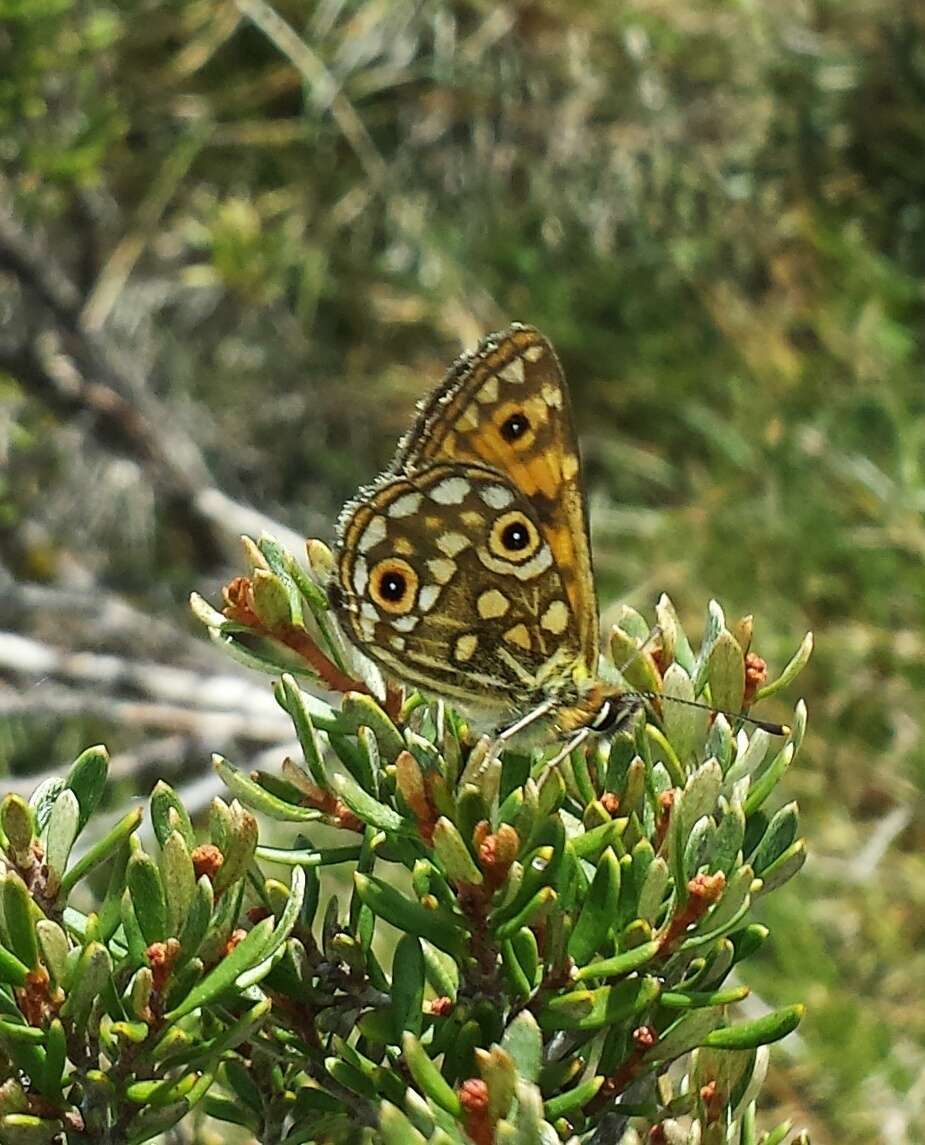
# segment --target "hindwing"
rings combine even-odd
[[[547,696],[574,691],[573,668],[582,655],[582,637],[547,530],[531,502],[496,469],[456,462],[423,465],[384,479],[345,508],[340,521],[336,579],[329,594],[338,619],[352,640],[391,674],[438,695],[488,710],[526,709]]]

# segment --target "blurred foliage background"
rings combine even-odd
[[[591,497],[597,574],[605,611],[622,600],[646,611],[668,590],[690,628],[711,594],[733,615],[756,614],[756,649],[778,669],[811,627],[818,651],[802,682],[812,717],[804,765],[785,786],[801,803],[813,852],[804,874],[769,907],[776,936],[750,980],[766,1003],[809,1002],[799,1039],[778,1053],[768,1096],[823,1142],[925,1141],[925,746],[922,739],[925,585],[925,9],[911,0],[533,0],[321,0],[317,3],[208,0],[0,0],[0,673],[0,760],[8,789],[102,739],[115,748],[125,794],[161,773],[208,797],[207,750],[278,757],[282,723],[262,682],[235,676],[196,636],[185,605],[191,587],[210,595],[240,562],[232,537],[262,518],[329,539],[338,506],[386,462],[417,401],[461,348],[513,318],[537,324],[556,344],[571,382]]]

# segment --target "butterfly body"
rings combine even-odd
[[[534,328],[518,325],[483,341],[475,353],[462,356],[423,406],[388,470],[344,508],[338,523],[337,568],[328,591],[332,605],[349,638],[391,676],[497,722],[540,710],[561,734],[618,718],[629,706],[598,675],[599,638],[584,489],[564,378],[551,346]]]

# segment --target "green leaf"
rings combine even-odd
[[[459,1098],[453,1089],[449,1086],[420,1043],[411,1033],[406,1032],[402,1039],[403,1055],[414,1080],[421,1092],[438,1106],[457,1118],[462,1116],[462,1108]]]
[[[615,956],[581,966],[574,975],[577,982],[592,979],[621,977],[630,974],[648,963],[659,953],[660,945],[658,941],[650,941]]]
[[[30,968],[26,965],[10,951],[0,945],[0,982],[8,983],[14,986],[24,986]]]
[[[167,907],[164,886],[156,864],[152,858],[143,852],[132,855],[127,868],[127,886],[131,897],[133,909],[146,945],[165,940],[168,936],[167,923]]]
[[[762,886],[759,893],[763,895],[781,886],[795,875],[802,867],[806,860],[806,849],[805,840],[801,839],[794,843],[770,865],[764,871],[762,877]]]
[[[355,1066],[341,1058],[330,1056],[325,1058],[324,1063],[325,1069],[338,1084],[366,1099],[371,1100],[377,1096],[377,1088],[375,1082]]]
[[[143,811],[141,807],[137,807],[130,811],[101,839],[91,847],[87,851],[63,876],[59,890],[60,896],[66,898],[79,881],[88,875],[91,870],[114,855],[122,844],[137,830],[143,820]]]
[[[240,975],[262,961],[274,927],[274,919],[270,917],[258,922],[241,942],[214,967],[210,973],[189,992],[180,1004],[165,1015],[165,1022],[176,1021],[187,1014],[212,1002],[232,986]]]
[[[659,1000],[660,1004],[668,1009],[687,1010],[708,1007],[723,1006],[741,1001],[750,994],[749,987],[743,985],[715,991],[705,992],[664,991]]]
[[[394,1024],[394,1040],[396,1044],[400,1043],[402,1034],[405,1030],[419,1037],[422,1028],[425,979],[424,954],[420,940],[414,934],[404,934],[395,946],[392,965],[391,1002],[391,1013]]]
[[[568,943],[568,953],[579,967],[584,966],[603,944],[609,933],[616,916],[621,882],[621,870],[619,861],[613,851],[608,848],[601,857]]]
[[[772,1012],[760,1018],[715,1030],[706,1035],[701,1044],[718,1049],[739,1050],[753,1048],[780,1040],[795,1030],[802,1019],[805,1009],[803,1005],[793,1005]]]
[[[738,806],[729,807],[722,799],[720,802],[723,812],[716,831],[711,866],[712,871],[721,871],[728,876],[732,872],[743,845],[746,824],[743,809]]]
[[[404,820],[395,810],[363,790],[353,777],[347,772],[331,774],[331,787],[346,806],[365,823],[380,830],[392,833],[398,833],[407,829]]]
[[[97,997],[111,984],[112,961],[108,950],[98,942],[90,942],[83,950],[70,984],[69,994],[60,1011],[62,1017],[78,1028],[87,1020],[92,1006]]]
[[[401,734],[393,722],[372,697],[361,693],[352,692],[346,694],[341,705],[341,721],[345,730],[355,732],[362,726],[368,727],[375,736],[383,757],[389,763],[394,763],[398,756],[405,747],[405,742]]]
[[[162,847],[173,831],[179,831],[190,851],[195,847],[195,835],[188,813],[172,787],[160,779],[153,789],[150,799],[151,821],[158,842]]]
[[[222,865],[214,876],[213,885],[216,896],[219,897],[241,879],[243,879],[254,857],[258,838],[258,829],[256,819],[235,800],[228,809],[227,818],[222,821],[226,829],[221,845],[223,856]]]
[[[319,810],[289,803],[268,792],[253,780],[236,769],[220,755],[212,755],[213,767],[231,792],[247,805],[273,819],[285,822],[313,822],[323,817]]]
[[[54,896],[60,887],[72,846],[77,836],[80,813],[80,807],[77,797],[72,790],[64,788],[55,802],[48,820],[46,836],[45,861],[49,870],[49,893]]]
[[[196,892],[196,877],[192,860],[188,846],[180,831],[175,830],[164,841],[160,858],[160,867],[167,908],[167,930],[170,935],[179,935],[182,926],[188,918],[189,910]]]
[[[608,822],[570,837],[569,845],[576,857],[595,863],[607,848],[612,848],[619,856],[626,852],[621,838],[626,830],[628,821],[625,817]]]
[[[307,869],[349,862],[355,863],[359,858],[362,850],[361,845],[311,849],[292,849],[258,845],[255,853],[258,860],[289,866],[301,866]]]
[[[462,883],[477,886],[482,884],[483,877],[462,837],[454,824],[446,816],[441,816],[438,820],[433,833],[433,847],[442,864],[447,877],[454,883]]]
[[[657,856],[650,864],[642,884],[639,894],[636,911],[639,918],[654,925],[661,911],[670,878],[668,866],[662,856]]]
[[[427,1145],[427,1140],[411,1123],[402,1111],[388,1101],[383,1101],[380,1106],[379,1115],[379,1127],[382,1145]]]
[[[787,743],[762,773],[752,784],[745,801],[744,810],[747,817],[759,809],[774,789],[792,762],[794,755],[794,747],[792,743]]]
[[[661,702],[660,709],[666,734],[678,757],[683,763],[687,763],[694,752],[705,741],[710,713],[688,705],[695,698],[693,682],[685,668],[679,662],[669,666],[665,673],[662,684],[662,695],[665,699]],[[672,703],[672,697],[685,702]]]
[[[57,777],[51,777],[42,783],[35,789],[30,797],[29,804],[34,814],[37,832],[43,835],[55,802],[65,785],[64,779]]]
[[[559,1030],[595,1030],[626,1021],[655,1001],[660,991],[659,983],[655,978],[647,977],[606,986],[575,991],[548,1000],[538,1018],[541,1029],[547,1032]]]
[[[25,1024],[22,1020],[16,1021],[8,1021],[0,1018],[0,1036],[13,1042],[17,1042],[37,1044],[44,1044],[45,1034],[42,1029]]]
[[[169,1105],[144,1109],[129,1123],[127,1134],[127,1145],[139,1145],[165,1133],[185,1117],[191,1108],[190,1100],[185,1099]]]
[[[313,780],[323,790],[327,788],[328,782],[323,761],[322,749],[318,741],[316,730],[307,706],[305,694],[301,691],[292,675],[285,673],[278,684],[274,687],[274,694],[277,701],[291,718],[302,750],[304,761]]]
[[[465,946],[464,923],[450,915],[444,909],[430,910],[406,897],[401,892],[379,879],[357,872],[354,876],[356,891],[363,903],[377,915],[403,932],[424,938],[438,948],[456,957],[462,956]]]
[[[690,1010],[670,1026],[664,1034],[644,1056],[645,1062],[671,1061],[698,1046],[706,1044],[706,1038],[723,1020],[723,1007],[718,1007]]]
[[[800,673],[807,664],[813,649],[813,633],[808,631],[797,651],[776,679],[760,688],[756,694],[756,702],[775,694],[788,686]]]
[[[183,965],[197,954],[210,928],[214,904],[214,892],[210,881],[206,875],[202,875],[197,881],[193,896],[179,936],[181,947],[179,966]]]
[[[61,1122],[57,1119],[43,1119],[27,1114],[14,1113],[0,1117],[0,1139],[6,1145],[48,1145],[58,1137],[61,1131]]]
[[[522,928],[532,926],[548,914],[555,906],[559,897],[557,893],[552,887],[544,886],[531,897],[521,910],[496,928],[496,937],[500,940],[510,938]]]
[[[32,911],[32,901],[24,882],[16,872],[8,871],[0,881],[0,898],[5,928],[10,944],[10,952],[31,970],[38,966],[38,947]],[[15,966],[9,965],[15,971]]]
[[[5,837],[15,862],[25,867],[32,859],[32,843],[35,831],[35,824],[32,811],[28,803],[19,794],[11,793],[5,796],[0,804],[0,830]]]
[[[544,1105],[544,1114],[547,1120],[553,1121],[560,1117],[566,1117],[574,1111],[582,1109],[597,1093],[604,1081],[603,1074],[593,1077],[569,1090],[546,1101]]]
[[[729,631],[724,629],[719,635],[710,650],[708,660],[708,674],[713,705],[722,710],[736,714],[741,709],[745,686],[745,666],[743,652],[736,639]]]
[[[795,840],[799,827],[799,817],[796,803],[791,802],[778,810],[771,820],[751,859],[751,863],[757,875],[763,877],[765,870],[779,859]]]
[[[67,1048],[65,1031],[61,1020],[55,1017],[49,1024],[46,1039],[46,1055],[43,1075],[39,1083],[42,1094],[53,1102],[58,1103],[62,1102],[62,1083],[67,1061]]]
[[[261,962],[239,976],[236,985],[242,991],[257,982],[269,972],[271,963],[291,933],[299,917],[301,911],[306,885],[306,877],[304,869],[297,867],[293,870],[288,900],[263,951]]]
[[[691,676],[695,668],[695,658],[686,635],[678,617],[673,603],[664,592],[656,603],[656,619],[663,635],[663,647],[666,654],[666,659],[675,661]]]
[[[74,763],[65,780],[65,786],[72,791],[79,805],[79,816],[77,828],[78,835],[82,832],[99,803],[105,790],[108,777],[109,755],[104,745],[96,745],[85,750]]]
[[[537,1082],[542,1064],[543,1048],[542,1037],[538,1023],[532,1014],[527,1010],[522,1010],[508,1025],[502,1038],[501,1047],[510,1055],[521,1077],[532,1083]]]

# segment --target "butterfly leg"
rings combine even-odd
[[[522,731],[546,715],[556,707],[556,700],[548,699],[538,705],[512,724],[505,728],[497,734],[489,752],[487,758],[494,758],[502,749],[507,742]]]
[[[578,731],[565,745],[546,765],[547,768],[551,768],[557,765],[570,755],[573,750],[581,745],[592,733],[591,728],[585,727]]]

